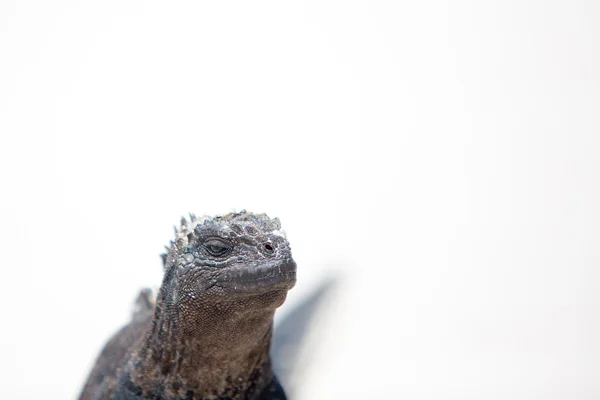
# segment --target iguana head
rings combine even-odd
[[[294,286],[296,279],[296,265],[292,257],[289,244],[282,230],[278,219],[270,219],[266,214],[255,214],[242,211],[221,216],[197,218],[192,214],[189,221],[183,217],[181,224],[165,258],[165,284],[170,285],[172,300],[192,300],[199,297],[213,296],[216,300],[224,295],[228,298],[245,297],[271,292],[286,292]]]
[[[269,356],[269,349],[275,309],[284,303],[288,291],[296,284],[296,264],[292,258],[289,244],[281,230],[279,220],[271,219],[264,214],[255,214],[242,211],[221,216],[184,219],[164,257],[165,275],[154,306],[153,316],[141,348],[135,353],[126,376],[135,389],[152,398],[190,398],[190,393],[196,398],[254,398],[273,378]]]

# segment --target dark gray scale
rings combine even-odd
[[[281,400],[286,398],[283,388],[273,373],[270,352],[274,312],[284,302],[288,291],[296,284],[296,265],[292,257],[289,244],[280,230],[279,220],[269,218],[264,214],[254,214],[244,211],[211,218],[200,218],[190,215],[190,222],[183,218],[174,240],[162,256],[165,272],[161,287],[154,300],[147,289],[139,295],[131,323],[118,332],[103,349],[82,391],[81,400],[104,399],[214,399]]]

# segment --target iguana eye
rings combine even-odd
[[[210,255],[215,256],[222,256],[229,252],[231,248],[229,244],[224,241],[217,239],[210,239],[204,243],[204,246]]]
[[[222,253],[226,251],[226,248],[224,247],[213,245],[212,245],[208,247],[211,253],[218,254]]]

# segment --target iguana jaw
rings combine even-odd
[[[243,265],[231,267],[227,272],[221,275],[217,281],[216,285],[236,292],[245,293],[258,293],[276,290],[289,290],[294,287],[296,280],[296,263],[290,259],[283,262],[253,266]]]

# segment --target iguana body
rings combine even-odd
[[[295,285],[296,265],[292,258],[289,245],[281,231],[279,220],[243,211],[213,218],[182,220],[181,227],[165,258],[165,275],[155,303],[147,290],[140,293],[132,322],[116,334],[104,348],[82,392],[80,400],[105,399],[239,399],[282,400],[286,397],[273,373],[269,354],[274,312],[285,300],[288,291]]]

